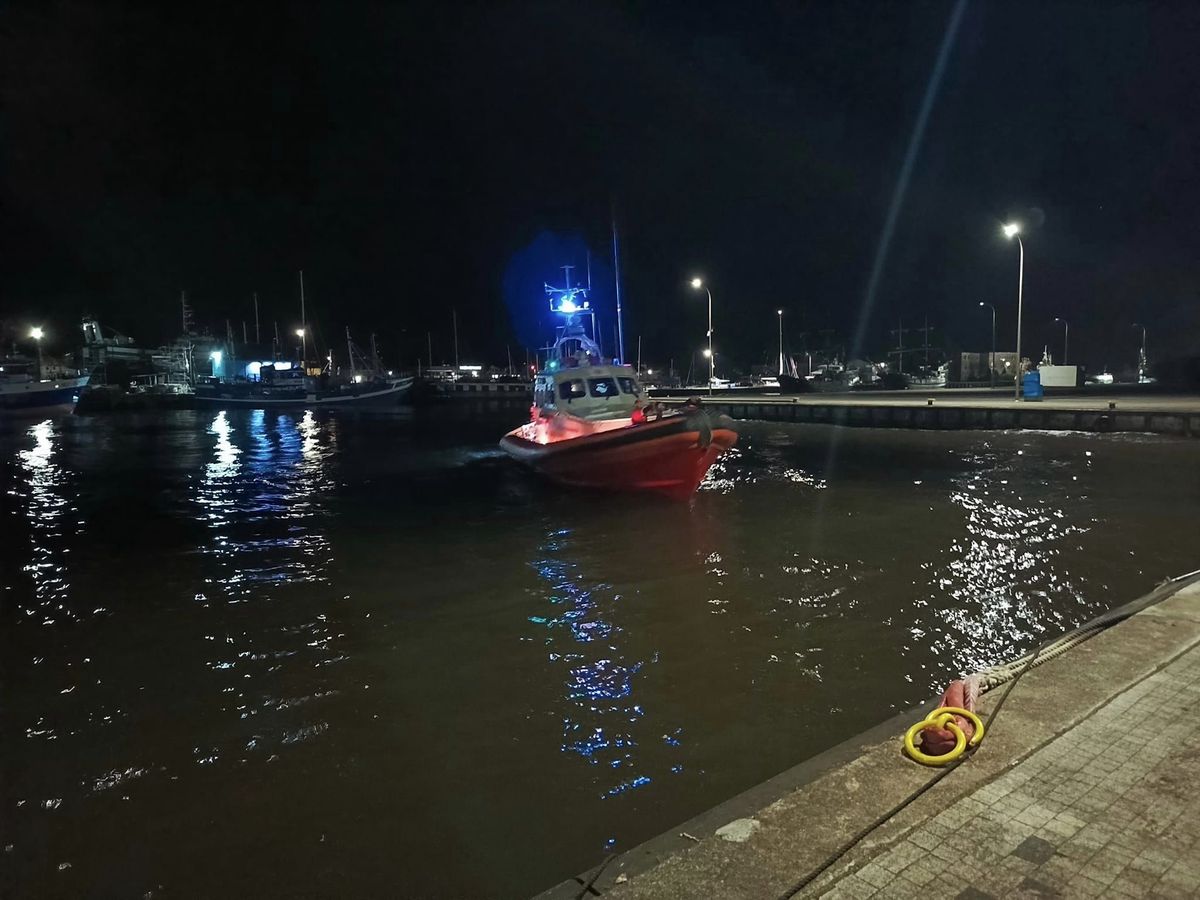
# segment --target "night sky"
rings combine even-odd
[[[1018,250],[998,232],[1001,221],[1014,216],[1026,223],[1025,348],[1061,341],[1056,315],[1070,320],[1072,363],[1132,365],[1140,338],[1129,323],[1147,322],[1151,357],[1200,347],[1200,3],[967,3],[937,79],[931,79],[956,3],[556,3],[220,4],[20,3],[0,7],[0,317],[10,324],[46,320],[61,345],[73,340],[84,311],[148,344],[175,336],[180,289],[187,289],[198,319],[223,332],[225,319],[252,321],[251,292],[259,292],[265,322],[294,328],[299,315],[296,270],[303,268],[312,313],[325,336],[376,331],[394,363],[412,366],[432,330],[435,357],[450,357],[451,309],[457,309],[463,358],[503,362],[507,344],[519,358],[545,302],[535,286],[585,259],[539,259],[537,247],[591,246],[594,278],[611,272],[610,210],[615,204],[621,237],[628,356],[641,333],[648,362],[682,366],[704,340],[705,306],[686,279],[703,273],[715,293],[716,345],[744,367],[775,352],[777,307],[786,309],[787,343],[849,341],[861,330],[863,351],[879,358],[898,319],[937,326],[932,339],[963,351],[988,349],[991,317],[977,303],[997,304],[1001,349],[1012,349]],[[932,100],[866,322],[863,305],[919,111]]]

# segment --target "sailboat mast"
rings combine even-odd
[[[302,335],[302,368],[306,362],[307,348],[307,332],[303,270],[299,270],[299,277],[302,325],[301,327]]]
[[[259,314],[259,310],[257,292],[254,292],[253,296],[255,317],[256,339],[256,344],[261,344],[261,340]]]
[[[350,375],[353,376],[355,369],[354,363],[353,346],[351,339],[349,326],[345,328],[346,333],[346,337],[348,353],[348,360]]]
[[[618,353],[621,363],[625,362],[623,339],[623,324],[619,252],[619,246],[614,201],[611,211],[611,217],[613,244],[613,255],[617,324]]]

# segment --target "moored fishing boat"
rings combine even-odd
[[[544,367],[535,380],[531,421],[507,433],[499,444],[511,456],[551,479],[566,485],[626,491],[649,491],[684,500],[694,493],[715,459],[736,442],[737,434],[727,416],[708,417],[697,401],[679,411],[650,408],[632,367],[602,358],[601,350],[583,327],[585,317],[595,323],[583,288],[568,288],[548,288],[552,310],[567,317]]]
[[[77,373],[49,372],[60,377],[41,378],[34,363],[23,361],[7,359],[0,362],[0,419],[71,413],[91,376]]]

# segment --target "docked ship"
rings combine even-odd
[[[70,414],[74,409],[80,395],[89,382],[89,376],[77,372],[51,371],[45,374],[58,377],[42,378],[37,362],[7,358],[0,361],[0,419],[62,414]]]
[[[227,362],[219,350],[212,351],[209,357],[214,375],[197,378],[194,388],[193,404],[209,408],[295,408],[396,405],[411,389],[415,378],[383,371],[374,352],[369,359],[352,344],[347,328],[348,365],[340,369],[334,366],[332,352],[321,362],[252,359]]]
[[[583,326],[587,321],[595,335],[595,319],[585,288],[570,285],[570,266],[565,289],[546,286],[552,311],[565,317],[542,370],[536,375],[530,421],[507,433],[499,444],[510,455],[553,481],[566,485],[624,491],[647,491],[685,500],[693,494],[717,457],[735,444],[737,435],[731,420],[724,415],[710,418],[696,399],[681,410],[647,410],[647,400],[633,368],[603,357],[601,349]]]

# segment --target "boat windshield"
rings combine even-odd
[[[591,396],[599,398],[606,398],[615,396],[619,393],[617,385],[613,378],[609,377],[589,378],[588,381]]]
[[[559,387],[559,396],[563,399],[571,399],[585,396],[585,391],[583,379],[573,379],[560,382]]]

